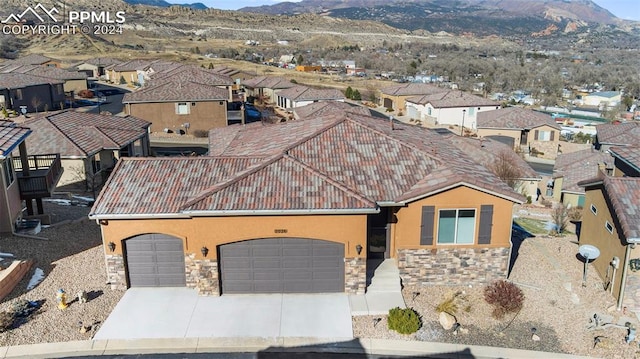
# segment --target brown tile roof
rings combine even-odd
[[[16,124],[9,121],[4,121],[4,119],[0,125],[0,156],[5,157],[13,152],[20,143],[22,143],[31,132],[29,128],[18,126]]]
[[[0,88],[9,89],[14,89],[21,88],[38,85],[49,84],[60,84],[64,82],[56,79],[45,77],[32,75],[28,74],[8,73],[0,73]]]
[[[346,112],[356,113],[364,115],[371,115],[371,111],[367,108],[363,106],[353,105],[349,103],[337,101],[324,101],[322,102],[316,102],[300,107],[294,108],[293,111],[295,119],[300,119],[309,118],[326,115],[331,113],[338,114]]]
[[[462,137],[455,135],[449,135],[451,140],[458,148],[481,164],[488,168],[495,166],[497,161],[501,161],[499,156],[504,156],[510,165],[514,166],[518,169],[519,175],[518,179],[536,180],[540,180],[541,176],[521,157],[509,146],[500,142],[490,139],[482,139],[467,137]]]
[[[634,146],[611,147],[609,150],[612,155],[626,163],[632,167],[637,171],[640,172],[640,148],[639,144]]]
[[[31,65],[42,65],[46,63],[52,61],[56,62],[60,61],[49,57],[38,54],[31,54],[26,56],[25,56],[12,60],[4,62],[3,64],[10,62],[14,64]]]
[[[600,164],[606,168],[612,168],[613,164],[613,159],[610,154],[590,149],[568,153],[563,153],[558,155],[554,168],[553,178],[563,177],[563,180],[561,192],[584,193],[584,189],[577,183],[592,178],[598,174]]]
[[[451,90],[445,92],[411,97],[405,100],[408,102],[424,105],[430,103],[435,108],[469,107],[484,106],[494,106],[499,107],[500,103],[458,90]]]
[[[185,80],[180,80],[174,79],[166,81],[157,81],[161,84],[153,86],[146,86],[134,92],[125,93],[122,102],[125,103],[168,102],[189,101],[212,101],[229,100],[229,90],[210,85],[205,85]]]
[[[149,122],[131,116],[123,117],[65,110],[54,114],[45,115],[25,121],[23,126],[30,128],[33,132],[28,141],[31,154],[37,154],[60,153],[62,157],[85,157],[93,154],[103,149],[118,149],[146,135]]]
[[[243,82],[243,86],[250,88],[260,88],[279,89],[283,89],[290,88],[296,86],[287,79],[283,77],[260,76],[250,79]]]
[[[122,61],[113,58],[97,57],[98,58],[94,58],[88,59],[89,60],[82,62],[85,63],[95,65],[105,66],[114,65],[122,63]]]
[[[34,65],[11,65],[0,68],[0,72],[5,73],[12,73],[27,74],[60,80],[78,80],[86,79],[87,75],[82,72],[64,70],[56,67],[50,67]]]
[[[157,59],[153,60],[145,59],[136,59],[128,61],[119,63],[114,65],[111,69],[118,72],[132,71],[143,70],[147,68],[151,65],[157,62],[161,61]]]
[[[617,124],[601,124],[596,126],[597,139],[598,143],[622,145],[632,145],[640,143],[640,122],[635,121],[633,122],[628,122]]]
[[[560,130],[561,128],[551,116],[539,112],[518,107],[508,107],[496,110],[480,112],[477,115],[477,128],[523,129],[530,129],[544,125],[547,125]]]
[[[388,87],[381,89],[382,93],[387,95],[398,96],[425,95],[429,95],[448,91],[447,90],[430,84],[412,83],[407,83]]]
[[[153,74],[150,81],[146,85],[151,86],[171,81],[174,82],[191,82],[205,85],[228,86],[233,84],[233,80],[228,76],[223,75],[216,73],[211,70],[204,69],[200,67],[191,65],[181,65],[172,69]]]
[[[293,87],[281,90],[276,94],[280,97],[286,98],[295,101],[304,101],[327,100],[344,100],[345,98],[344,94],[340,91],[336,89],[320,89],[299,85]]]

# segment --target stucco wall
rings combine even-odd
[[[73,91],[76,93],[81,90],[86,90],[87,88],[87,83],[86,79],[78,79],[76,80],[65,80],[63,87],[65,92]]]
[[[217,100],[212,101],[186,102],[189,107],[189,114],[183,115],[177,115],[176,110],[177,102],[155,103],[132,103],[125,106],[126,113],[135,117],[151,122],[151,132],[160,132],[167,128],[175,132],[181,130],[185,130],[183,123],[190,123],[189,133],[198,130],[208,131],[213,128],[218,128],[227,126],[227,116],[226,101]]]
[[[84,159],[61,159],[61,165],[63,169],[63,172],[57,186],[62,186],[80,182],[86,180]]]
[[[511,129],[502,129],[482,128],[478,128],[477,133],[479,137],[496,136],[505,136],[509,137],[514,138],[514,145],[517,149],[520,145],[521,130],[517,129],[509,130]]]

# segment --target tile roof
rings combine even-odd
[[[55,59],[45,56],[38,54],[29,54],[31,55],[24,56],[19,58],[4,62],[5,63],[10,62],[14,64],[31,65],[41,65],[51,61],[60,61]]]
[[[607,192],[616,216],[620,224],[624,236],[627,240],[632,239],[636,242],[640,241],[640,178],[628,177],[615,177],[605,176],[604,181],[604,186]]]
[[[490,111],[479,112],[477,115],[477,128],[521,129],[530,129],[544,125],[547,125],[560,130],[561,128],[550,115],[539,112],[518,107],[508,107]]]
[[[415,96],[411,97],[405,100],[408,102],[424,105],[430,103],[435,108],[469,107],[482,106],[494,106],[499,107],[500,103],[458,90],[451,90],[449,91],[434,94]]]
[[[298,85],[293,87],[281,90],[276,94],[280,97],[286,98],[295,101],[303,101],[326,100],[344,100],[345,98],[344,94],[340,90],[334,89],[320,89],[308,87],[306,86]]]
[[[430,84],[414,83],[407,83],[388,87],[381,89],[382,93],[387,95],[400,96],[423,95],[429,95],[448,91],[447,89],[441,88]]]
[[[260,88],[279,89],[283,89],[290,88],[296,86],[287,79],[283,77],[260,76],[250,79],[243,82],[243,86],[250,88]]]
[[[303,106],[295,108],[293,110],[294,118],[299,119],[310,118],[332,113],[338,114],[346,112],[350,112],[365,115],[371,115],[371,111],[366,107],[355,105],[349,103],[337,101],[324,101],[322,102],[316,102]]]
[[[93,58],[89,59],[86,61],[83,62],[85,63],[95,65],[105,66],[114,65],[122,63],[122,61],[113,58],[97,57],[98,58]]]
[[[66,110],[55,113],[41,116],[25,121],[23,125],[31,129],[32,133],[28,140],[29,147],[32,154],[60,153],[62,157],[85,157],[93,154],[103,149],[118,149],[146,135],[149,122],[130,116],[123,117]]]
[[[22,143],[31,132],[29,128],[18,126],[14,123],[9,121],[3,121],[0,124],[0,156],[5,157],[9,154],[21,143]]]
[[[613,164],[613,159],[610,154],[590,149],[585,150],[559,154],[555,162],[553,177],[556,178],[563,177],[562,188],[562,192],[580,193],[584,193],[584,189],[577,183],[595,177],[599,171],[599,166],[602,165],[606,168],[612,168]]]
[[[628,145],[632,145],[640,143],[640,122],[634,121],[615,124],[601,124],[596,126],[596,134],[598,143],[607,144]]]
[[[640,145],[634,146],[611,147],[608,151],[615,157],[620,159],[629,165],[633,167],[636,171],[640,172]]]
[[[70,71],[54,67],[50,67],[34,65],[8,65],[0,68],[0,72],[5,73],[12,73],[27,74],[60,80],[80,80],[88,78],[85,73],[76,71]]]
[[[171,81],[176,82],[191,82],[204,85],[229,86],[234,83],[230,77],[216,73],[211,70],[204,69],[200,67],[191,65],[181,65],[178,67],[171,68],[167,70],[152,74],[150,79],[146,85],[151,86]]]
[[[124,103],[167,102],[190,101],[216,101],[229,99],[229,90],[211,85],[206,85],[185,80],[172,79],[167,81],[159,81],[159,85],[146,86],[134,92],[130,92],[125,94],[122,101]]]
[[[49,84],[60,84],[64,82],[56,79],[45,77],[32,75],[28,74],[8,73],[0,73],[0,88],[8,89],[12,89],[21,88],[38,85]]]
[[[117,72],[144,70],[153,64],[161,60],[155,59],[156,60],[145,59],[135,59],[128,61],[119,63],[114,65],[111,69]]]
[[[374,211],[379,202],[408,202],[458,186],[468,186],[514,202],[522,202],[525,198],[516,193],[487,169],[453,145],[449,139],[429,129],[398,123],[392,128],[387,120],[349,112],[331,112],[321,116],[275,124],[254,123],[247,125],[236,125],[210,131],[210,157],[162,159],[124,159],[120,161],[92,210],[91,218],[109,218],[134,214],[149,215],[261,214],[317,211],[353,213]]]

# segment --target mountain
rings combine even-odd
[[[164,0],[123,0],[127,3],[133,5],[143,5],[161,7],[182,6],[194,9],[202,10],[208,8],[207,6],[201,3],[183,4],[173,4],[168,2]]]
[[[379,21],[394,27],[407,30],[426,30],[432,32],[444,31],[456,34],[495,35],[511,36],[541,34],[547,35],[551,32],[563,31],[570,32],[577,28],[595,24],[604,25],[613,25],[623,22],[608,11],[589,0],[412,0],[304,0],[295,3],[287,2],[257,7],[246,7],[239,10],[245,12],[288,15],[306,13],[312,13],[346,19]]]

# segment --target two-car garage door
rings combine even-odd
[[[233,243],[220,246],[220,267],[222,290],[222,294],[239,293],[311,293],[344,292],[344,244],[320,240],[297,238],[268,238]]]

